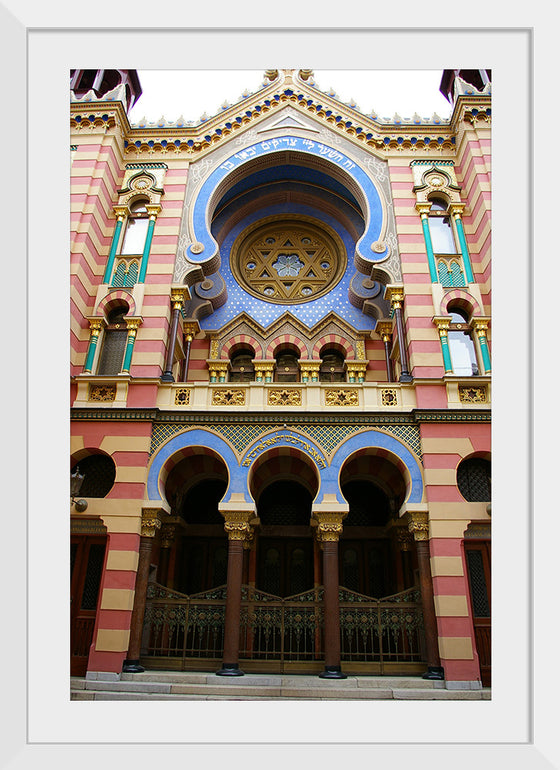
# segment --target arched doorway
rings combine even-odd
[[[406,532],[398,519],[398,512],[406,494],[406,484],[401,472],[390,460],[371,449],[361,451],[348,458],[341,471],[340,484],[342,493],[349,504],[349,512],[344,522],[344,530],[340,540],[339,561],[339,575],[340,585],[357,592],[377,599],[395,594],[414,585],[414,571],[416,567],[412,551],[401,546],[406,542]]]
[[[272,481],[262,493],[256,509],[261,522],[261,533],[259,537],[256,582],[256,587],[268,593],[283,597],[301,593],[313,587],[313,542],[310,530],[311,507],[312,499],[311,495],[304,485],[295,480]]]
[[[159,570],[158,580],[186,595],[197,594],[225,584],[227,575],[227,537],[224,530],[224,520],[217,508],[228,486],[228,472],[225,463],[210,451],[193,447],[187,456],[182,458],[171,470],[165,483],[165,495],[171,506],[171,514],[177,522],[173,557],[166,574]]]
[[[260,520],[259,536],[256,546],[256,560],[255,583],[257,589],[282,597],[298,594],[313,588],[314,582],[314,544],[310,522],[312,502],[318,490],[317,470],[304,455],[291,448],[282,447],[263,455],[255,462],[250,480],[250,488],[257,505],[257,514]]]

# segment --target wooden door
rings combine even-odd
[[[257,587],[266,592],[282,597],[295,595],[313,588],[313,543],[311,538],[303,539],[287,537],[281,538],[271,538],[265,537],[259,539],[258,548],[258,562]]]
[[[99,596],[99,589],[105,556],[106,538],[98,536],[73,535],[71,539],[71,613],[70,634],[71,656],[71,676],[85,676],[89,652],[92,641]]]
[[[479,658],[481,681],[484,686],[491,686],[491,558],[490,541],[465,542],[465,551],[471,601],[476,648]]]

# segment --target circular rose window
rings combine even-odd
[[[253,295],[271,302],[290,305],[312,300],[325,294],[340,281],[346,266],[346,260],[344,244],[336,232],[324,224],[315,224],[307,219],[292,217],[288,219],[275,217],[260,221],[240,234],[233,245],[230,259],[232,272],[239,284]]]

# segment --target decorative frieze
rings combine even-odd
[[[190,401],[191,391],[189,388],[179,388],[175,390],[175,397],[174,401],[175,405],[179,405],[183,406],[185,405],[189,405]]]
[[[213,390],[212,395],[212,405],[223,406],[231,405],[236,406],[245,404],[246,393],[244,389],[225,389],[221,390]]]
[[[381,389],[381,404],[384,406],[396,406],[398,403],[397,389]]]
[[[485,386],[459,386],[458,389],[460,402],[465,403],[487,403],[487,390]]]
[[[270,389],[268,392],[268,405],[273,406],[302,406],[302,391],[299,389]]]
[[[116,398],[116,384],[105,384],[101,385],[89,384],[88,401],[107,402],[113,402]]]
[[[325,391],[325,402],[327,406],[353,406],[359,404],[359,397],[357,389],[347,389],[333,390],[335,389]]]

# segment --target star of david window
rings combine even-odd
[[[241,234],[233,245],[231,253],[231,269],[237,281],[254,296],[276,303],[290,305],[312,300],[325,294],[340,281],[346,266],[346,260],[344,246],[339,236],[329,227],[323,224],[315,224],[303,218],[269,219],[255,224]]]

